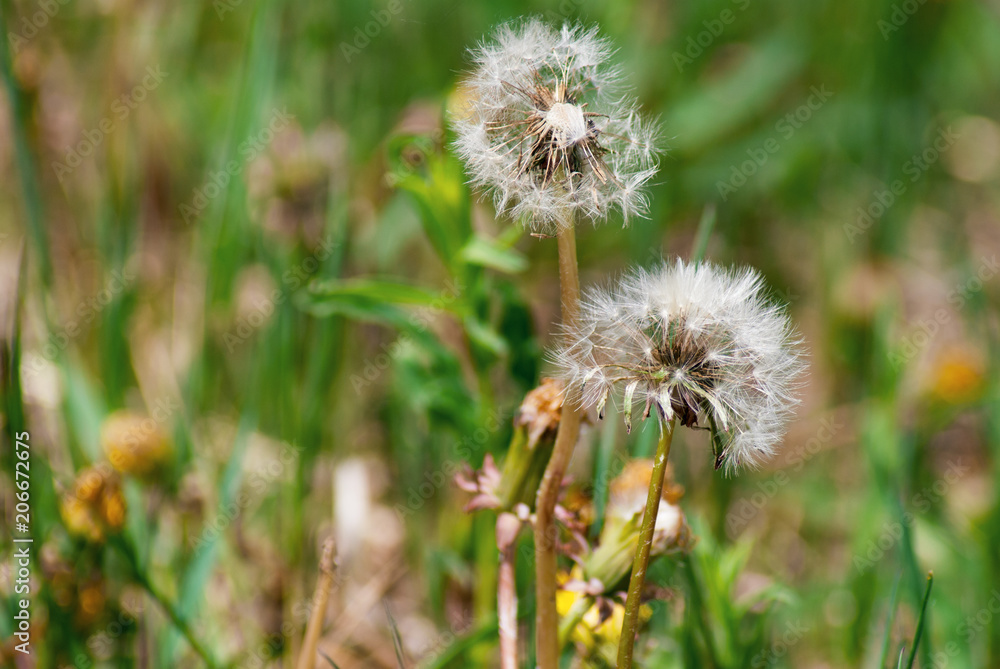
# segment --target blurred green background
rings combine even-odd
[[[781,455],[768,468],[727,480],[714,470],[706,434],[687,431],[675,442],[672,458],[698,544],[689,559],[660,562],[650,578],[669,590],[641,636],[642,667],[893,667],[910,653],[928,569],[936,575],[915,667],[995,667],[1000,663],[1000,372],[997,358],[1000,231],[1000,5],[963,0],[615,2],[366,2],[2,0],[0,124],[0,314],[3,342],[3,554],[0,658],[10,667],[292,666],[309,612],[322,539],[336,536],[340,563],[321,648],[338,667],[399,666],[392,633],[398,632],[405,666],[493,666],[496,556],[492,520],[463,513],[467,497],[450,483],[462,463],[505,453],[514,409],[547,368],[543,353],[559,320],[555,241],[527,235],[469,192],[448,144],[446,109],[456,103],[467,51],[501,22],[525,15],[595,24],[619,47],[617,58],[647,113],[661,118],[667,150],[652,194],[651,220],[579,228],[582,284],[606,281],[629,266],[691,255],[702,220],[710,260],[758,266],[804,336],[811,370]],[[153,477],[120,476],[124,518],[101,506],[82,537],[66,504],[88,466],[107,473],[107,416],[122,409],[147,418],[141,434],[166,434],[170,447]],[[32,657],[14,651],[14,434],[31,432]],[[617,419],[587,429],[570,471],[600,509],[614,452],[649,454],[655,440],[651,425],[627,438]],[[526,535],[517,570],[525,628],[524,666],[531,666],[532,564]],[[570,648],[564,666],[601,666],[584,648]]]

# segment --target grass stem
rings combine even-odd
[[[313,605],[296,667],[298,669],[314,669],[319,640],[322,632],[322,627],[326,614],[329,597],[334,586],[335,566],[335,547],[333,538],[328,538],[324,544],[320,562],[320,571],[313,599]]]

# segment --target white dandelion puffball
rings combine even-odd
[[[626,425],[631,430],[633,402],[642,404],[644,419],[654,412],[661,424],[675,419],[687,427],[712,427],[719,438],[716,469],[724,464],[730,474],[742,466],[757,466],[773,452],[797,399],[793,395],[804,366],[798,347],[800,343],[783,308],[770,303],[763,294],[762,277],[753,269],[727,270],[708,263],[693,265],[678,261],[653,271],[637,270],[625,276],[609,290],[590,290],[582,304],[579,322],[566,331],[566,343],[553,357],[566,386],[579,392],[583,407],[596,407],[602,418],[609,395],[620,396]]]
[[[655,144],[657,129],[639,117],[635,101],[621,90],[622,71],[607,63],[614,50],[593,28],[565,25],[558,30],[535,19],[499,27],[491,40],[470,51],[475,67],[465,84],[467,99],[452,117],[457,136],[454,146],[467,168],[472,184],[490,193],[498,211],[505,211],[532,229],[549,230],[570,224],[575,216],[600,221],[615,209],[621,212],[626,224],[631,216],[645,215],[649,204],[643,188],[656,173],[658,150]]]

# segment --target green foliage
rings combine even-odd
[[[394,637],[388,627],[352,632],[385,595],[399,624],[399,655],[427,669],[491,665],[497,634],[493,599],[496,557],[488,517],[470,519],[450,481],[463,467],[506,455],[516,406],[549,370],[544,358],[558,322],[554,240],[530,237],[470,191],[461,165],[448,149],[447,110],[456,106],[465,50],[499,22],[527,14],[597,23],[612,41],[644,108],[661,118],[667,151],[652,191],[650,220],[579,228],[578,245],[584,286],[676,254],[759,267],[804,334],[812,372],[797,422],[773,467],[729,481],[714,471],[711,433],[684,434],[670,456],[699,540],[691,556],[657,563],[649,579],[674,597],[657,603],[640,641],[641,666],[730,668],[762,666],[997,666],[1000,644],[991,598],[1000,586],[1000,342],[996,334],[999,279],[983,274],[996,251],[1000,22],[987,4],[964,2],[838,2],[712,0],[663,6],[633,2],[403,2],[396,14],[384,3],[63,3],[29,39],[17,41],[45,3],[0,1],[0,109],[0,298],[3,440],[30,430],[37,666],[195,666],[208,660],[245,666],[274,654],[290,665],[315,580],[318,541],[341,522],[336,493],[347,463],[366,462],[373,515],[336,598],[382,587],[366,612],[338,600],[329,666],[372,662],[364,643]],[[122,531],[100,544],[70,534],[59,504],[85,467],[108,465],[99,434],[106,415],[123,406],[151,414],[168,399],[171,409],[155,421],[173,438],[172,460],[153,482],[122,477],[128,512]],[[652,453],[654,430],[624,435],[616,419],[586,429],[572,470],[596,516],[590,534],[597,537],[620,456]],[[532,665],[532,545],[524,536],[517,566],[525,666]],[[112,106],[158,64],[169,74],[122,118]],[[915,166],[946,127],[973,133]],[[13,504],[12,449],[0,448],[4,504]],[[15,595],[0,592],[0,638],[9,639]],[[95,303],[114,272],[134,273],[137,279]],[[422,656],[407,646],[412,630],[434,629]],[[67,175],[52,167],[75,152],[80,162]],[[145,606],[136,619],[123,602],[138,592]],[[282,109],[291,120],[258,142]],[[385,559],[373,575],[357,565]],[[806,631],[789,644],[792,623]]]

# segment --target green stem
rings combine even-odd
[[[157,589],[139,565],[138,560],[130,544],[124,539],[110,542],[123,553],[131,565],[136,579],[139,583],[161,607],[173,624],[181,633],[194,651],[210,669],[214,669],[219,666],[210,650],[202,644],[188,624],[186,620],[178,611],[171,600]]]
[[[556,580],[557,564],[554,513],[560,487],[579,436],[582,411],[578,408],[572,395],[568,395],[563,405],[555,445],[538,491],[536,506],[535,541],[536,569],[536,640],[538,669],[559,669],[558,613],[556,606]],[[562,320],[565,327],[575,326],[579,311],[580,292],[573,216],[568,211],[560,226],[558,241]]]
[[[641,597],[650,556],[658,511],[672,438],[676,420],[672,419],[662,432],[657,447],[647,500],[639,536],[638,546],[633,564],[626,603],[623,626],[619,644],[618,669],[629,669],[632,665],[633,650],[638,627]]]
[[[594,604],[593,598],[588,595],[583,595],[577,600],[576,600],[566,615],[560,620],[558,632],[559,645],[560,649],[570,640],[574,630]]]
[[[211,652],[198,638],[170,600],[156,589],[151,582],[142,579],[142,585],[159,604],[167,614],[171,621],[183,635],[193,650],[205,663],[209,668],[214,668],[219,666]]]

